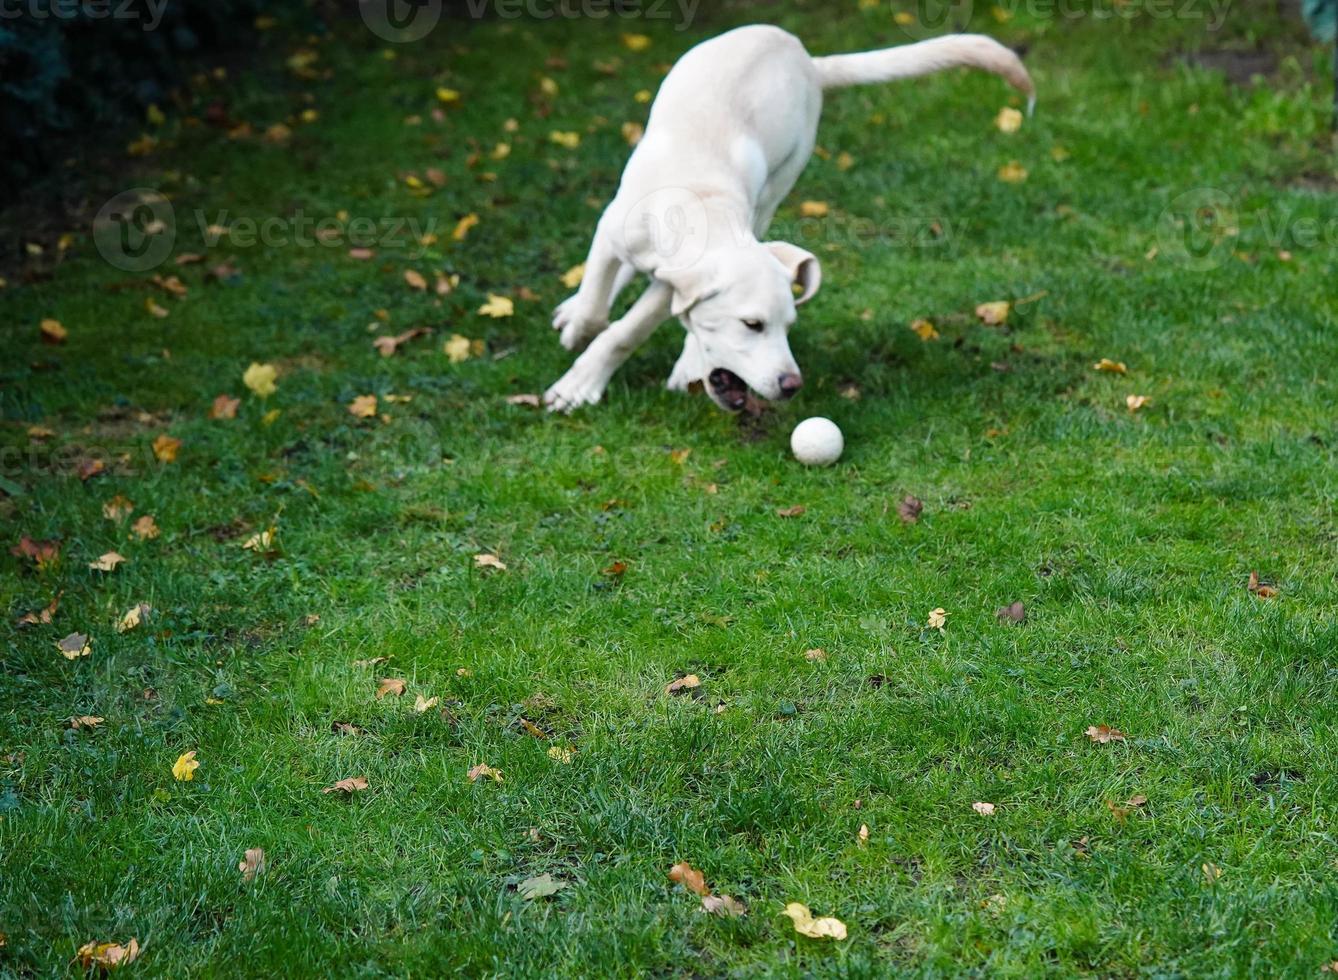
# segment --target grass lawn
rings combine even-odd
[[[506,400],[545,389],[569,364],[547,322],[628,153],[622,124],[642,121],[663,68],[694,42],[752,18],[780,22],[822,54],[902,42],[888,10],[841,3],[716,4],[684,32],[665,21],[445,22],[424,41],[391,48],[356,21],[263,33],[255,66],[199,80],[142,157],[124,154],[138,129],[111,137],[109,164],[53,177],[90,207],[6,273],[0,292],[3,666],[0,695],[0,975],[63,975],[84,942],[138,940],[142,954],[125,972],[156,976],[1129,975],[1311,977],[1338,955],[1338,570],[1334,164],[1328,150],[1329,56],[1271,9],[1234,8],[1216,33],[1202,18],[978,16],[971,25],[1028,48],[1041,108],[1013,135],[993,125],[1012,94],[995,78],[964,73],[831,95],[816,157],[775,229],[823,258],[826,284],[791,338],[808,385],[795,401],[744,421],[662,388],[682,341],[669,324],[620,373],[602,404],[567,419]],[[129,273],[100,258],[89,225],[101,201],[129,187],[160,188],[175,208],[175,248],[204,261]],[[848,441],[840,464],[811,471],[789,458],[788,431],[809,414],[837,419]],[[709,915],[666,872],[684,860],[749,909],[741,918]],[[297,228],[304,219],[375,226],[370,259]],[[790,901],[846,923],[846,941],[804,939],[779,912]],[[278,368],[277,391],[262,400],[242,383],[253,361]],[[8,552],[23,537],[59,541],[59,558],[42,564]],[[1265,80],[1232,82],[1244,53],[1264,52]],[[566,887],[528,901],[516,885],[547,873]],[[977,303],[1015,301],[1003,327],[978,322]],[[56,643],[72,631],[90,636],[90,655],[67,660]],[[237,868],[247,848],[263,848],[267,867],[248,883]],[[371,340],[430,326],[385,359]],[[491,293],[514,301],[512,317],[479,315]],[[52,623],[11,625],[61,595]],[[218,394],[240,398],[235,419],[208,417]],[[43,318],[64,324],[64,344],[41,343]],[[87,567],[113,549],[128,559],[111,573]],[[268,244],[247,243],[247,222],[269,220]],[[164,433],[182,443],[170,463],[151,448]],[[321,791],[350,776],[369,784],[351,795]],[[1027,621],[1000,622],[995,610],[1019,600]],[[133,630],[116,625],[139,602],[152,609]],[[1101,745],[1084,731],[1104,724],[1126,736]],[[193,751],[193,780],[174,779],[173,763]],[[897,515],[907,494],[924,503],[916,522]],[[692,673],[701,686],[670,696],[665,685]],[[801,218],[803,200],[827,203],[826,219]],[[382,678],[403,680],[404,695],[375,696]],[[117,495],[134,504],[129,517],[103,516]],[[348,411],[365,394],[385,419]],[[142,539],[131,526],[147,514],[160,532]],[[179,275],[184,297],[147,282]],[[1276,596],[1247,589],[1252,570]]]

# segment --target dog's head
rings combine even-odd
[[[749,388],[768,401],[791,398],[802,386],[802,377],[789,347],[788,333],[796,318],[796,307],[813,297],[821,285],[821,268],[814,254],[784,242],[753,243],[712,251],[691,267],[668,278],[674,292],[672,311],[698,341],[703,360],[703,378],[714,401],[728,411],[743,409]]]

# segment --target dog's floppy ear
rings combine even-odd
[[[800,292],[795,301],[797,305],[801,305],[811,299],[819,290],[822,279],[821,266],[816,256],[806,250],[785,242],[769,242],[764,245],[790,274],[792,282],[799,286]]]
[[[692,307],[717,291],[712,282],[709,271],[699,263],[685,269],[680,269],[665,273],[660,273],[656,276],[668,284],[673,290],[671,314],[676,317],[680,317]]]

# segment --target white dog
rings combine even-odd
[[[720,407],[735,411],[744,407],[749,389],[768,400],[792,397],[804,383],[787,341],[797,305],[813,297],[821,283],[817,257],[789,243],[760,241],[812,154],[825,89],[908,78],[959,66],[973,66],[998,74],[1034,101],[1034,89],[1024,66],[1012,51],[983,35],[951,35],[882,51],[813,58],[795,36],[769,25],[737,29],[696,46],[682,57],[660,86],[644,136],[627,164],[618,192],[598,223],[579,290],[556,309],[553,324],[567,350],[586,350],[544,396],[548,409],[565,412],[599,401],[617,368],[672,313],[688,331],[684,348],[667,384],[679,391],[700,380]],[[650,276],[650,286],[620,320],[609,325],[609,313],[618,293],[638,272]]]

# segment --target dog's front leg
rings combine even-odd
[[[632,353],[669,315],[673,290],[666,283],[654,282],[633,305],[623,317],[597,336],[566,373],[545,393],[544,400],[550,411],[570,412],[579,406],[598,402],[613,375]]]
[[[666,384],[668,390],[682,392],[686,392],[695,381],[705,383],[706,367],[699,343],[694,335],[688,331],[685,337],[683,350],[674,367]]]
[[[555,309],[552,327],[560,332],[560,341],[565,348],[572,351],[581,350],[595,337],[607,328],[610,308],[617,288],[629,281],[634,270],[624,276],[618,275],[624,264],[617,255],[605,230],[606,222],[601,220],[586,261],[584,274],[578,291]]]

